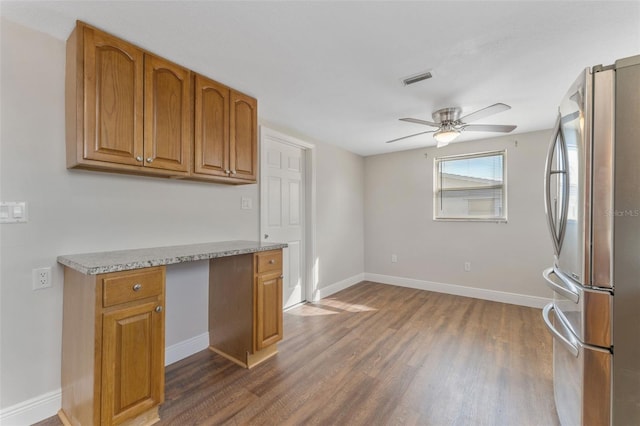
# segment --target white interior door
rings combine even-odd
[[[305,232],[305,180],[305,152],[301,147],[292,145],[269,138],[264,138],[261,142],[261,219],[262,240],[268,242],[283,242],[288,244],[288,248],[283,250],[283,307],[288,307],[306,300],[305,287],[305,244],[304,240]]]

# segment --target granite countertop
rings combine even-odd
[[[201,260],[279,249],[287,247],[285,243],[263,243],[255,241],[228,241],[183,245],[91,253],[63,255],[57,257],[57,262],[85,274],[90,275],[129,270]]]

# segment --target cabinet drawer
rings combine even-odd
[[[269,251],[256,254],[257,260],[257,273],[260,273],[272,271],[282,271],[282,250],[275,250],[273,251]]]
[[[103,278],[103,303],[104,307],[110,306],[162,294],[163,290],[164,279],[163,268],[155,268],[129,272],[110,274]]]

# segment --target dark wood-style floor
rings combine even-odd
[[[160,407],[161,424],[174,425],[286,425],[559,425],[553,400],[551,354],[551,340],[536,309],[368,282],[364,282],[315,303],[299,306],[285,313],[285,339],[280,343],[278,356],[250,370],[245,370],[206,349],[166,368],[166,402]],[[38,425],[60,425],[56,418],[49,418]]]

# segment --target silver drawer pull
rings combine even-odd
[[[133,290],[133,291],[137,292],[137,291],[141,290],[142,286],[141,284],[137,283],[135,284],[134,284],[132,288]]]
[[[272,259],[267,263],[271,264],[275,264],[275,260],[273,259]]]
[[[158,306],[155,308],[155,312],[159,313],[162,312],[163,308],[162,306]]]

